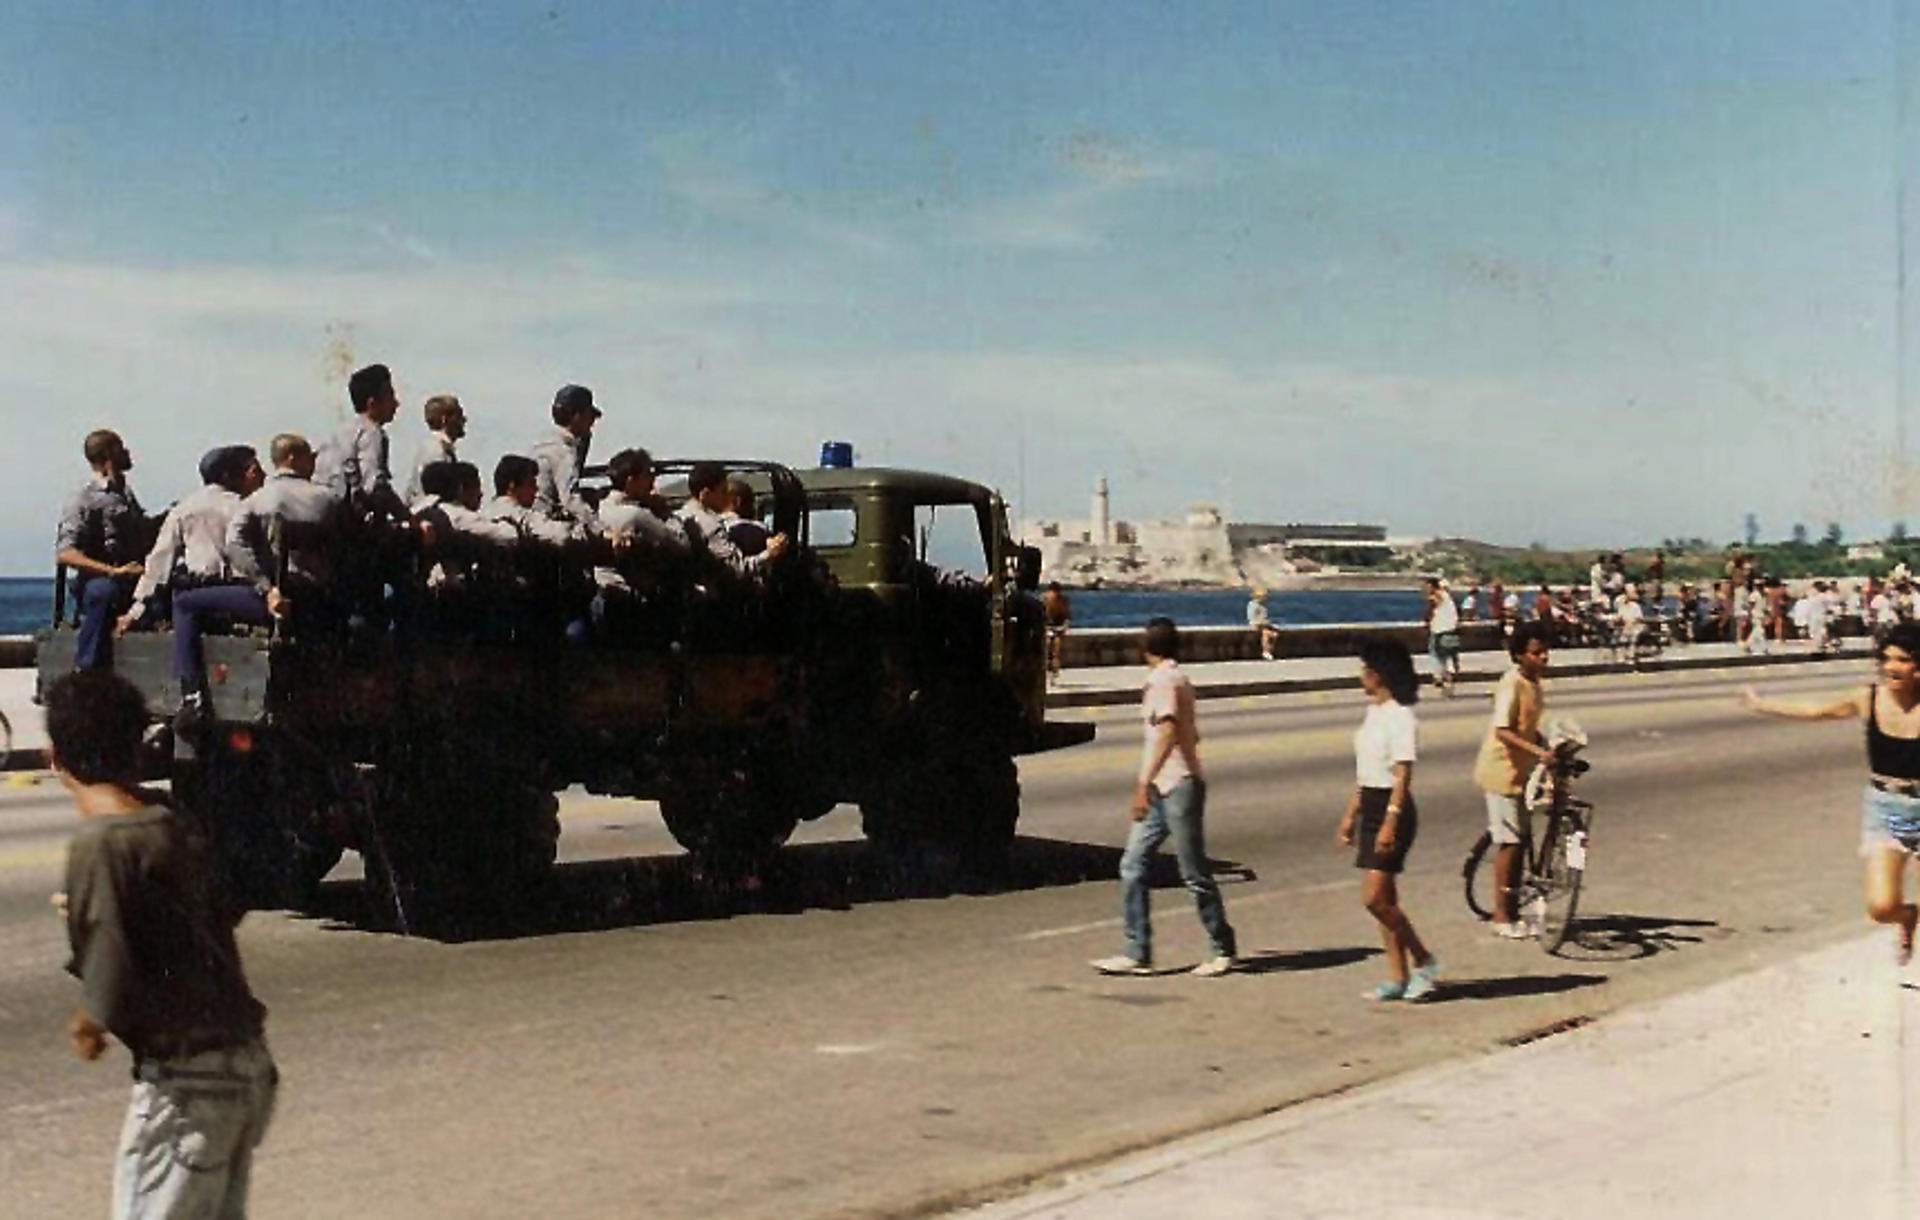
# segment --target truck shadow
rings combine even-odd
[[[544,892],[511,905],[466,904],[433,914],[411,910],[405,929],[392,906],[378,904],[374,891],[359,879],[324,882],[306,913],[336,929],[409,934],[452,943],[520,938],[760,915],[798,914],[811,910],[844,910],[880,902],[1017,892],[1095,882],[1116,883],[1122,851],[1113,847],[1023,836],[1015,841],[1006,875],[992,880],[965,876],[938,859],[904,864],[855,841],[790,845],[755,878],[725,878],[706,873],[688,856],[678,854],[568,862],[556,866]],[[1169,856],[1156,857],[1148,881],[1154,889],[1182,889],[1177,863]],[[1214,873],[1224,883],[1254,880],[1254,870],[1234,860],[1214,860]],[[1118,904],[1118,886],[1099,906],[1102,914]]]
[[[1689,945],[1696,945],[1727,933],[1715,921],[1675,917],[1610,914],[1576,918],[1568,938],[1556,956],[1573,961],[1610,962],[1639,960]]]

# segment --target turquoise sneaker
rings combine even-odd
[[[1362,995],[1364,999],[1375,1002],[1390,1002],[1399,1001],[1406,997],[1409,985],[1388,981],[1380,984]]]
[[[1440,963],[1435,958],[1426,965],[1414,968],[1409,982],[1404,989],[1402,997],[1409,1002],[1420,1002],[1430,999],[1438,988],[1438,978],[1440,971]]]

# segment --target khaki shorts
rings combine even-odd
[[[1530,825],[1530,814],[1522,794],[1502,794],[1486,793],[1485,797],[1488,829],[1492,842],[1499,845],[1511,845],[1523,842]]]

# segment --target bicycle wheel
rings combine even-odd
[[[1543,947],[1550,954],[1557,953],[1568,938],[1573,927],[1584,875],[1586,848],[1586,826],[1580,819],[1569,817],[1562,821],[1533,880],[1535,887],[1534,898],[1541,904],[1538,909]]]
[[[1493,897],[1496,884],[1493,864],[1488,858],[1492,849],[1490,832],[1483,831],[1472,845],[1462,866],[1463,886],[1467,905],[1480,920],[1490,920],[1493,915]]]

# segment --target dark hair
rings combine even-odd
[[[1156,658],[1179,660],[1179,636],[1177,627],[1171,618],[1160,616],[1149,619],[1145,628],[1143,642],[1143,650]]]
[[[476,465],[465,461],[456,461],[448,464],[454,468],[457,494],[469,487],[476,489],[483,489],[482,477]]]
[[[556,426],[569,427],[576,416],[587,413],[597,418],[602,414],[594,403],[592,391],[586,387],[574,384],[570,384],[561,387],[557,393],[551,409],[551,416]]]
[[[445,499],[457,499],[462,485],[459,466],[468,464],[449,461],[440,461],[427,464],[420,472],[420,488],[423,493]]]
[[[390,370],[383,364],[372,364],[355,371],[348,380],[349,397],[355,413],[364,414],[369,404],[379,395],[392,390],[392,379]]]
[[[516,454],[507,454],[500,458],[494,470],[493,479],[496,494],[506,495],[513,486],[530,477],[538,477],[538,463],[531,458]]]
[[[1920,622],[1902,621],[1893,625],[1876,641],[1874,653],[1876,660],[1884,659],[1885,650],[1890,646],[1900,647],[1916,660],[1920,662]]]
[[[701,461],[693,464],[687,476],[688,491],[694,496],[698,496],[707,489],[724,484],[727,476],[724,469],[719,463],[708,461]]]
[[[652,456],[643,448],[628,448],[615,453],[607,462],[607,472],[615,490],[623,489],[627,480],[637,473],[652,473]]]
[[[727,483],[728,492],[735,512],[741,517],[751,519],[758,518],[757,497],[752,487],[742,479],[730,478]]]
[[[90,465],[97,466],[106,462],[115,454],[122,442],[118,434],[109,429],[99,429],[89,433],[83,443],[83,454]]]
[[[1508,649],[1510,657],[1516,660],[1526,652],[1528,644],[1537,640],[1551,647],[1552,639],[1549,625],[1536,619],[1519,623],[1514,629],[1508,641]]]
[[[56,764],[82,784],[116,783],[130,786],[139,780],[139,748],[148,720],[147,706],[139,691],[128,680],[109,670],[91,670],[70,674],[55,681],[47,690],[45,722]]]
[[[1413,706],[1418,700],[1419,679],[1409,649],[1401,642],[1394,639],[1376,639],[1363,642],[1357,651],[1362,663],[1378,675],[1395,701],[1403,705]]]
[[[204,484],[218,484],[234,491],[248,468],[256,459],[257,455],[253,447],[242,445],[230,445],[216,448],[203,456],[197,469]]]

